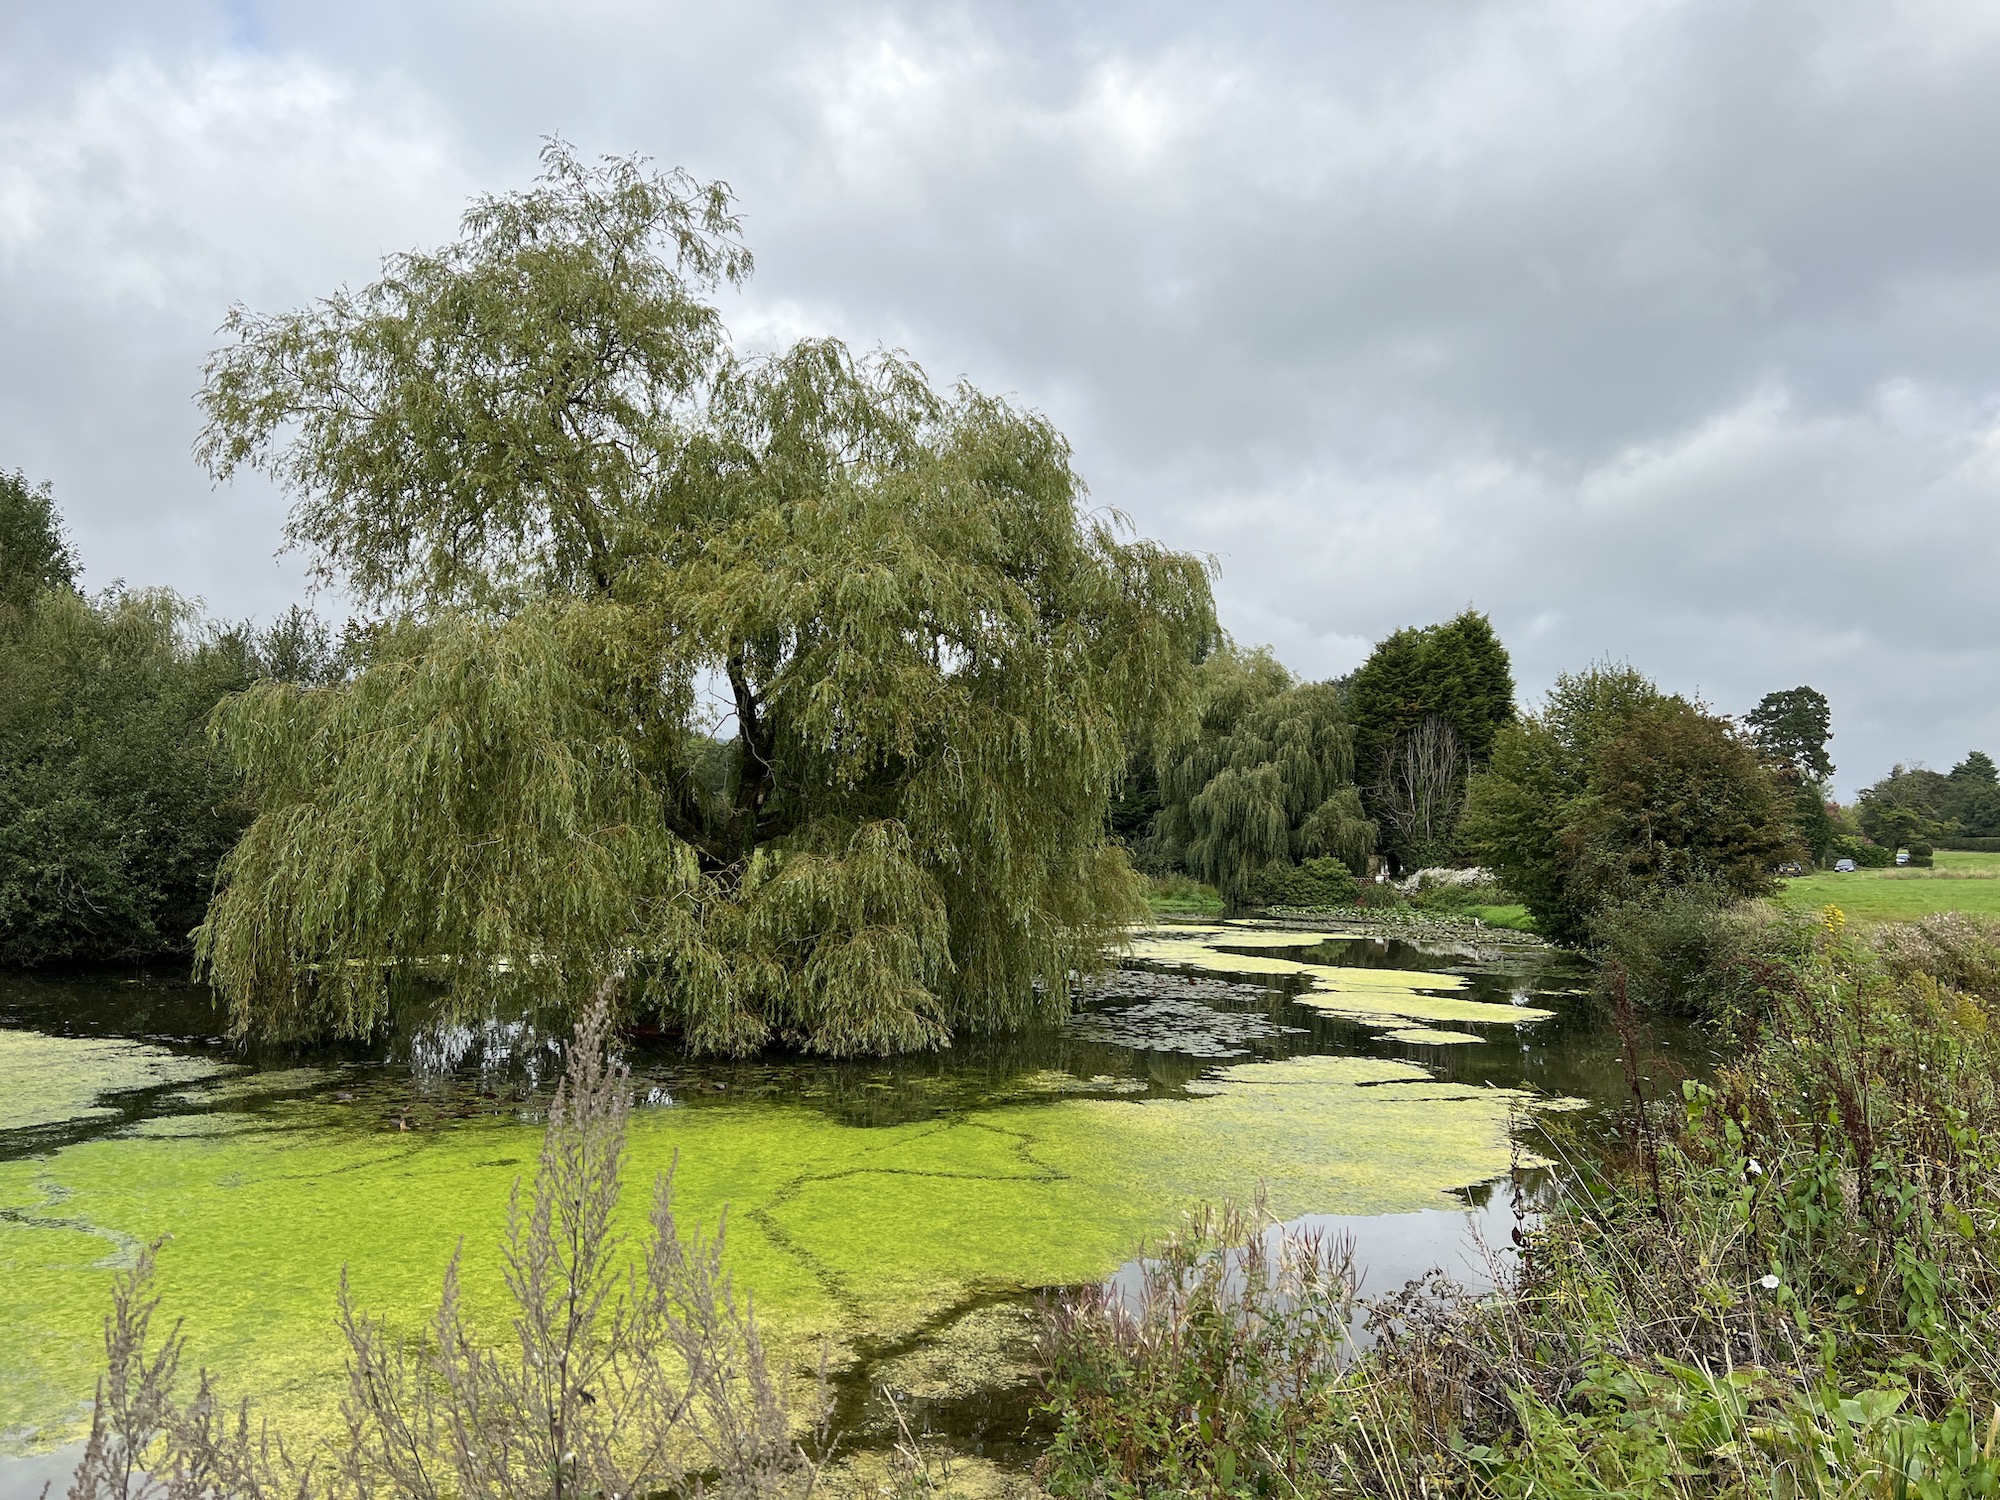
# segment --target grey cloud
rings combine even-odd
[[[282,506],[255,485],[212,494],[185,457],[201,351],[228,301],[285,306],[371,272],[380,252],[441,236],[467,192],[522,182],[539,136],[558,130],[590,149],[646,151],[738,187],[761,269],[730,314],[753,343],[818,329],[907,347],[937,373],[1019,393],[1070,432],[1096,497],[1172,543],[1217,553],[1225,623],[1315,674],[1351,667],[1375,635],[1477,602],[1515,648],[1525,687],[1607,652],[1737,711],[1768,689],[1810,680],[1833,697],[1844,787],[1911,756],[1947,764],[1975,742],[2000,751],[2000,341],[2000,22],[1985,4],[1355,4],[1238,7],[469,5],[24,7],[9,17],[0,79],[29,81],[0,111],[0,341],[18,353],[0,376],[0,460],[57,479],[93,569],[192,587],[229,612],[275,608],[298,574],[271,566]]]

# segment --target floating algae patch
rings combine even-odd
[[[1412,1027],[1392,1030],[1382,1033],[1383,1039],[1408,1044],[1441,1045],[1480,1044],[1485,1039],[1473,1033],[1433,1028]]]
[[[1508,1167],[1508,1122],[1526,1095],[1439,1082],[1420,1066],[1391,1060],[1317,1056],[1230,1068],[1171,1098],[1040,1097],[893,1125],[861,1126],[795,1103],[637,1109],[632,1116],[625,1215],[636,1235],[654,1175],[673,1165],[681,1221],[712,1225],[728,1205],[728,1265],[784,1357],[804,1365],[828,1339],[836,1369],[863,1370],[871,1356],[988,1294],[1102,1278],[1199,1200],[1268,1193],[1274,1213],[1370,1213],[1453,1207],[1450,1190],[1494,1177]],[[97,1369],[110,1276],[143,1243],[167,1234],[158,1274],[168,1316],[186,1317],[189,1368],[206,1363],[228,1393],[248,1393],[294,1428],[329,1432],[343,1364],[332,1318],[342,1267],[349,1267],[356,1304],[415,1332],[434,1306],[444,1265],[462,1241],[464,1297],[477,1327],[505,1330],[498,1246],[511,1184],[532,1169],[542,1128],[512,1114],[404,1132],[373,1118],[302,1109],[257,1116],[214,1111],[196,1133],[146,1133],[89,1141],[0,1167],[0,1426],[16,1447],[41,1447],[74,1436]]]
[[[1228,951],[1290,946],[1309,949],[1328,939],[1327,934],[1222,927],[1174,928],[1142,932],[1131,941],[1130,956],[1154,963],[1196,967],[1220,973],[1304,978],[1306,985],[1291,997],[1306,1007],[1365,1023],[1393,1027],[1400,1023],[1513,1025],[1551,1018],[1553,1012],[1543,1009],[1453,997],[1449,992],[1466,988],[1469,982],[1461,975],[1439,972],[1315,964],[1270,953]]]
[[[27,1129],[115,1115],[119,1111],[101,1101],[110,1096],[194,1081],[222,1071],[218,1063],[127,1040],[69,1038],[22,1030],[0,1029],[0,1131]]]
[[[978,1390],[1028,1384],[1036,1375],[1035,1346],[1040,1327],[1034,1309],[1015,1299],[978,1305],[920,1341],[913,1349],[876,1366],[876,1379],[899,1396],[925,1401],[944,1401]]]

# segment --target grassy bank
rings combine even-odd
[[[1159,915],[1219,915],[1225,907],[1220,894],[1213,886],[1200,883],[1187,875],[1147,876],[1147,901],[1153,912]]]
[[[1313,1247],[1243,1249],[1242,1225],[1201,1219],[1157,1257],[1163,1272],[1136,1303],[1094,1293],[1071,1300],[1051,1319],[1047,1350],[1060,1435],[1044,1477],[1057,1494],[1966,1497],[2000,1495],[2000,926],[1953,915],[1864,931],[1834,914],[1757,946],[1758,1009],[1734,1018],[1733,1063],[1665,1098],[1636,1097],[1608,1137],[1577,1137],[1569,1147],[1571,1192],[1520,1237],[1521,1254],[1495,1297],[1474,1299],[1435,1281],[1377,1302],[1367,1314],[1374,1344],[1357,1350],[1347,1336],[1353,1285]],[[1644,1040],[1627,1004],[1617,1018],[1636,1059]]]
[[[1797,910],[1814,911],[1828,904],[1838,905],[1852,921],[1864,924],[1913,921],[1934,912],[1958,912],[1987,917],[2000,917],[2000,854],[1939,850],[1932,869],[1891,868],[1838,873],[1822,872],[1786,882],[1779,900]]]

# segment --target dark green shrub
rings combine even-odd
[[[1867,840],[1849,835],[1837,837],[1833,843],[1832,852],[1833,858],[1852,858],[1860,868],[1885,868],[1893,866],[1895,851]]]
[[[1247,893],[1249,904],[1263,906],[1320,907],[1353,905],[1360,893],[1360,884],[1342,861],[1331,857],[1318,857],[1293,865],[1274,863],[1265,867],[1251,882]]]
[[[1908,846],[1909,865],[1927,868],[1934,866],[1934,848],[1930,843],[1919,841]]]

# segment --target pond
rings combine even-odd
[[[826,1348],[850,1448],[889,1440],[888,1385],[908,1418],[971,1457],[1016,1466],[1036,1448],[1028,1368],[1036,1291],[1107,1278],[1197,1201],[1263,1195],[1268,1213],[1354,1235],[1366,1293],[1390,1291],[1435,1265],[1478,1285],[1481,1241],[1503,1248],[1533,1176],[1541,1119],[1618,1100],[1626,1089],[1618,1042],[1585,1003],[1579,962],[1544,948],[1489,942],[1414,943],[1342,932],[1187,924],[1136,935],[1129,965],[1094,984],[1067,1028],[886,1061],[696,1061],[634,1037],[628,1051],[635,1084],[627,1206],[636,1229],[652,1176],[674,1165],[677,1207],[707,1226],[727,1215],[727,1264],[787,1359],[805,1366]],[[376,1043],[246,1053],[227,1044],[206,992],[153,978],[0,982],[0,1494],[61,1466],[88,1407],[112,1271],[162,1234],[159,1287],[199,1361],[293,1426],[323,1426],[343,1366],[330,1315],[344,1267],[359,1304],[414,1330],[435,1303],[444,1264],[462,1241],[467,1304],[499,1329],[498,1238],[514,1180],[532,1167],[557,1058],[552,1040],[524,1021],[451,1028],[408,1022]]]

